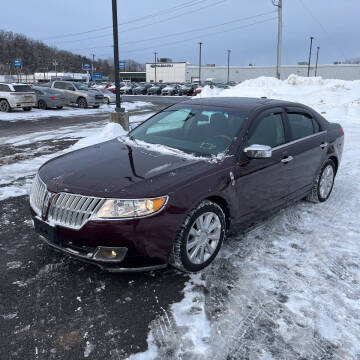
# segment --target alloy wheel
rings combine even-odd
[[[207,212],[202,214],[196,219],[192,225],[187,238],[186,247],[186,251],[189,261],[193,263],[199,265],[204,263],[210,258],[217,248],[221,235],[221,223],[218,215],[213,212]]]
[[[319,184],[319,189],[320,195],[323,199],[327,198],[331,191],[333,185],[334,179],[334,171],[333,167],[329,164],[324,169],[321,176]]]

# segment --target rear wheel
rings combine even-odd
[[[32,107],[23,107],[23,111],[26,111],[27,112],[32,110]]]
[[[171,265],[183,271],[192,272],[200,271],[211,263],[218,253],[225,236],[226,227],[225,216],[220,206],[208,200],[202,202],[188,214],[178,234],[173,246],[169,261]]]
[[[78,107],[83,109],[87,108],[87,102],[85,98],[82,97],[77,100]]]
[[[41,100],[39,100],[38,103],[38,107],[39,109],[43,109],[43,110],[47,108],[47,105],[45,101]]]
[[[6,101],[5,99],[0,101],[0,111],[5,112],[10,112],[11,110],[11,108],[7,100]]]
[[[306,198],[308,201],[315,202],[322,202],[326,201],[329,197],[332,191],[334,182],[335,174],[335,163],[331,160],[327,160],[323,166],[313,185],[311,192]]]

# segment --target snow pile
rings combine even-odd
[[[151,324],[148,338],[149,350],[129,357],[144,360],[167,358],[182,359],[211,359],[215,360],[238,359],[270,360],[281,359],[347,359],[356,360],[360,358],[360,236],[360,103],[360,81],[324,80],[320,78],[304,78],[293,75],[283,81],[264,77],[246,81],[234,88],[222,91],[218,96],[260,97],[264,96],[303,103],[322,113],[327,120],[341,123],[345,132],[345,146],[342,160],[331,197],[326,203],[314,204],[302,201],[288,207],[252,229],[232,236],[224,243],[222,249],[212,265],[199,274],[192,275],[184,290],[184,300],[172,305],[167,315],[170,325],[164,327],[164,314]],[[214,96],[206,87],[199,97]],[[198,319],[194,307],[198,308],[200,314],[206,313],[206,318]],[[194,289],[192,284],[198,283],[200,278],[203,283]],[[191,341],[187,338],[186,333],[191,333]],[[194,300],[189,302],[191,295]]]
[[[264,97],[304,103],[320,112],[327,111],[330,109],[335,110],[339,116],[344,115],[355,116],[360,117],[360,80],[353,81],[349,81],[329,79],[324,80],[320,77],[302,77],[295,75],[291,75],[285,80],[280,80],[270,77],[261,77],[245,81],[238,85],[230,89],[212,89],[207,86],[195,97],[210,97],[214,96],[227,97]]]

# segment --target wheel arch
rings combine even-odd
[[[213,196],[207,197],[207,198],[203,200],[208,200],[213,202],[220,206],[223,211],[225,215],[226,226],[227,230],[230,228],[230,208],[228,203],[223,197],[216,195]]]
[[[329,160],[332,160],[334,162],[335,166],[335,174],[336,174],[338,169],[339,163],[338,158],[334,155],[333,155],[329,157]]]

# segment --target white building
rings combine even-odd
[[[174,82],[191,82],[198,81],[199,70],[198,66],[191,65],[185,62],[170,62],[166,63],[156,63],[156,81],[169,83]],[[355,80],[360,80],[360,64],[330,64],[328,65],[319,65],[317,69],[317,76],[330,79]],[[248,79],[256,78],[260,76],[267,76],[276,77],[276,70],[275,66],[230,66],[229,71],[230,74],[229,79],[232,81],[241,82]],[[227,66],[201,66],[201,81],[211,78],[216,82],[227,82]],[[296,74],[302,76],[307,76],[307,65],[283,65],[281,68],[281,78],[285,79],[291,74]],[[146,82],[155,82],[155,63],[146,63]],[[315,66],[310,66],[310,76],[315,76]]]
[[[186,74],[187,62],[160,62],[156,64],[156,80],[155,77],[155,63],[146,63],[146,82],[162,82],[166,83],[185,82]]]

